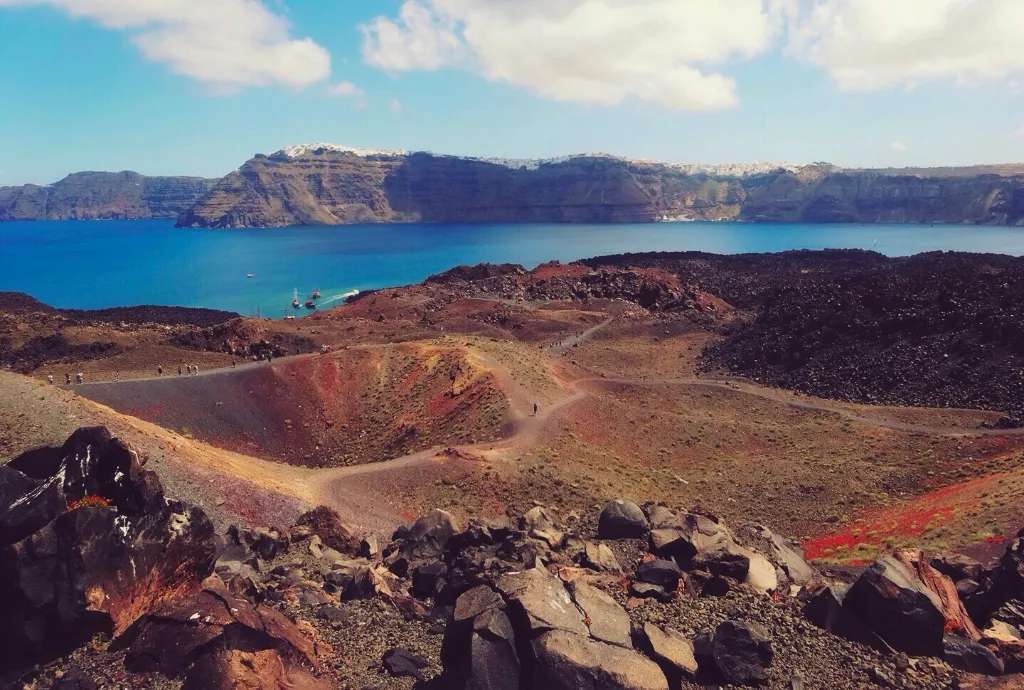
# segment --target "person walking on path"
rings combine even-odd
[[[72,382],[70,373],[65,372],[65,385],[69,385],[70,386]]]
[[[178,376],[181,376],[182,374],[182,366],[180,363],[178,366]]]
[[[84,380],[84,377],[82,372],[77,372],[76,375],[76,383],[78,384],[82,384]]]
[[[157,368],[158,376],[162,376],[163,372],[163,370],[162,365],[158,365]]]
[[[51,374],[47,376],[48,383],[52,385],[54,382],[54,378],[52,374]]]
[[[535,401],[533,404],[533,416],[536,416],[538,413],[538,405]]]

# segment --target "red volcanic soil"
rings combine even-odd
[[[438,445],[497,438],[507,423],[508,406],[491,373],[469,363],[462,348],[421,343],[381,347],[351,348],[328,355],[306,356],[279,360],[270,365],[238,367],[201,375],[86,385],[78,389],[81,394],[123,412],[223,448],[301,465],[322,466],[350,465],[390,458]]]
[[[939,488],[891,506],[871,509],[852,522],[834,531],[823,533],[803,541],[802,545],[806,558],[844,562],[853,564],[867,562],[880,552],[908,545],[914,545],[941,550],[956,549],[984,559],[1002,552],[1007,537],[1003,530],[1019,524],[1023,512],[1016,497],[1016,486],[1020,479],[1016,472],[1000,472],[971,479]]]

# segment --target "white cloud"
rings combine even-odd
[[[342,81],[330,85],[326,88],[329,94],[338,96],[347,97],[356,96],[362,93],[361,89],[353,83],[349,81]]]
[[[411,1],[403,3],[397,21],[381,16],[359,27],[364,36],[363,53],[368,63],[387,70],[436,69],[456,62],[464,55],[462,39],[457,35],[454,21],[418,2]]]
[[[173,71],[221,89],[234,89],[246,86],[277,84],[300,87],[325,79],[330,75],[330,58],[326,50],[309,38],[290,38],[288,23],[283,17],[270,11],[258,0],[0,0],[0,7],[20,5],[47,5],[63,10],[73,17],[87,19],[107,28],[128,31],[133,42],[145,57],[166,64]]]
[[[398,113],[402,111],[403,107],[401,101],[397,98],[391,98],[388,103],[388,107],[391,113]]]
[[[889,148],[895,152],[902,153],[908,151],[909,147],[903,142],[898,140],[890,141]]]
[[[1024,76],[1024,3],[1019,0],[819,0],[812,5],[802,4],[791,16],[788,34],[790,52],[821,66],[842,89],[865,90],[904,85],[909,86],[936,80],[950,80],[963,83]]]
[[[325,90],[329,95],[337,97],[351,100],[354,105],[357,109],[362,109],[366,104],[365,94],[362,89],[355,84],[349,81],[342,81],[328,85]]]
[[[737,101],[734,79],[713,67],[731,60],[755,56],[770,47],[780,14],[774,7],[789,0],[565,0],[405,0],[397,18],[378,17],[361,27],[364,37],[362,51],[367,63],[389,70],[435,69],[450,66],[473,70],[492,80],[508,82],[556,100],[612,105],[634,98],[676,109],[708,110],[733,106]]]

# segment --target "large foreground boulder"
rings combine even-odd
[[[863,572],[847,593],[843,605],[895,649],[914,655],[938,656],[942,653],[944,633],[964,623],[959,620],[961,611],[952,612],[951,607],[961,608],[954,588],[946,594],[953,599],[946,601],[921,578],[919,571],[926,573],[929,582],[950,581],[918,558],[917,562],[905,554],[894,554],[881,557]]]
[[[544,568],[535,568],[501,575],[493,585],[483,584],[462,593],[456,601],[452,618],[445,631],[442,654],[446,677],[451,687],[476,689],[575,690],[579,688],[637,690],[668,688],[666,677],[656,662],[633,650],[629,616],[613,598],[581,577],[566,582]]]
[[[633,502],[621,499],[607,502],[599,514],[598,529],[598,537],[604,539],[640,538],[644,536],[650,528],[647,516],[639,506]]]
[[[975,620],[984,625],[989,619],[994,618],[999,610],[1009,606],[1024,612],[1024,528],[1009,543],[1006,550],[992,571],[979,578],[983,581],[977,592],[968,597],[966,605]],[[1021,621],[1024,625],[1024,614]]]
[[[579,635],[575,635],[561,630],[551,630],[532,641],[531,648],[535,658],[531,687],[548,690],[668,690],[667,679],[657,664],[651,660],[634,652]]]
[[[16,458],[9,466],[0,467],[0,545],[11,544],[24,538],[50,522],[70,507],[81,505],[102,505],[115,507],[120,515],[136,516],[159,509],[164,494],[155,473],[144,470],[138,454],[103,427],[84,427],[75,431],[60,448],[36,449]]]
[[[217,546],[212,524],[200,508],[165,499],[156,474],[143,470],[137,454],[102,428],[87,428],[76,431],[62,447],[55,475],[37,481],[34,487],[7,507],[5,518],[16,512],[38,516],[21,527],[35,524],[61,506],[52,519],[15,542],[0,546],[0,623],[6,638],[0,650],[0,668],[14,667],[62,654],[97,633],[120,634],[143,613],[164,601],[198,589],[200,581],[212,571]]]
[[[718,673],[726,683],[743,685],[760,683],[769,679],[767,670],[773,659],[773,649],[766,631],[759,624],[734,621],[725,621],[718,626],[711,638],[702,644],[703,651],[713,664]]]
[[[253,604],[244,598],[232,594],[217,577],[207,579],[204,589],[191,596],[178,598],[156,606],[130,627],[114,644],[114,649],[126,648],[125,667],[132,672],[159,672],[171,678],[183,678],[185,688],[276,690],[281,688],[328,689],[329,685],[311,675],[308,670],[315,669],[325,648],[302,632],[291,620],[273,608]]]

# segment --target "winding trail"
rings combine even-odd
[[[803,410],[833,414],[856,423],[908,433],[952,437],[1024,435],[1024,429],[1001,430],[911,423],[885,416],[885,411],[903,408],[871,407],[807,397],[786,390],[770,388],[739,379],[724,377],[640,378],[633,377],[587,376],[560,380],[564,395],[533,413],[534,396],[512,376],[511,372],[488,354],[473,349],[469,355],[492,374],[508,400],[511,417],[510,434],[498,441],[434,447],[384,461],[333,468],[306,468],[260,459],[209,447],[210,452],[194,452],[219,472],[263,484],[308,503],[330,505],[359,530],[385,532],[408,520],[402,513],[402,482],[424,483],[461,469],[470,470],[486,460],[507,460],[535,446],[548,426],[570,407],[610,386],[688,386],[718,389],[738,393]],[[615,319],[609,318],[595,326],[546,347],[550,350],[564,351],[591,338]],[[272,364],[264,361],[200,372],[198,377],[222,376]],[[87,397],[91,386],[166,380],[176,375],[114,382],[87,383],[71,387]],[[313,353],[279,358],[275,363],[321,356]],[[136,426],[157,434],[158,426],[140,419]]]

